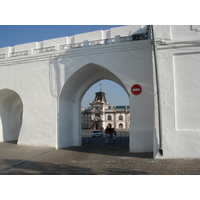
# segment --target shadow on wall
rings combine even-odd
[[[0,141],[11,141],[18,140],[19,135],[22,123],[22,119],[23,107],[22,101],[19,95],[15,92],[11,90],[7,89],[2,89],[4,90],[0,90]]]

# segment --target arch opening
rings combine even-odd
[[[0,91],[0,141],[4,142],[7,141],[18,141],[19,136],[22,124],[23,112],[23,105],[22,101],[20,97],[15,91],[7,89],[4,89]]]
[[[123,141],[123,146],[129,146],[129,140],[130,122],[130,101],[128,96],[124,90],[116,83],[112,81],[105,80],[101,80],[93,85],[85,94],[82,100],[81,116],[82,138],[83,143],[88,142],[94,146],[104,146],[104,143],[117,144],[121,146]],[[117,133],[115,135],[113,131],[113,133],[109,135],[109,139],[108,140],[105,128],[110,127]],[[124,133],[126,133],[126,140],[122,140],[119,138],[125,137]],[[104,135],[100,135],[99,132],[102,134]]]
[[[116,75],[106,68],[96,64],[91,63],[84,66],[75,72],[66,82],[61,92],[59,97],[58,112],[58,129],[57,148],[63,148],[69,146],[80,146],[82,143],[82,139],[81,134],[82,130],[81,123],[81,102],[83,97],[88,89],[94,84],[101,80],[105,79],[110,80],[120,85],[125,91],[129,98],[129,94],[125,86],[122,82]],[[98,125],[94,128],[101,128]]]
[[[130,102],[129,98],[124,89],[120,87],[117,83],[105,79],[98,82],[93,85],[85,94],[82,100],[81,115],[82,123],[82,129],[98,129],[107,127],[108,123],[112,123],[113,128],[118,129],[120,123],[124,124],[124,129],[129,130],[130,128]]]

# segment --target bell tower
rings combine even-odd
[[[105,109],[109,108],[108,107],[108,105],[110,105],[106,100],[105,93],[101,91],[101,87],[100,88],[100,92],[96,92],[95,95],[95,97],[92,103],[90,103],[91,107],[91,121],[93,129],[99,129],[103,127],[103,122],[106,120],[104,119]],[[99,85],[101,86],[101,84]]]

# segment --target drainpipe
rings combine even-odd
[[[156,47],[156,43],[154,33],[153,25],[151,25],[152,34],[153,44],[154,57],[155,65],[154,64],[155,72],[156,86],[157,94],[158,110],[158,122],[159,138],[159,155],[162,156],[163,156],[163,151],[162,146],[163,148],[162,139],[162,134],[161,125],[160,110],[160,90],[158,80],[158,67],[157,60]]]

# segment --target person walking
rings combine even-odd
[[[103,140],[104,130],[103,126],[100,130],[101,135],[100,136],[101,140]]]
[[[116,140],[116,136],[117,134],[115,130],[113,130],[112,136],[113,142],[114,144]]]
[[[106,144],[109,143],[109,137],[110,137],[108,125],[105,130],[105,142]]]
[[[111,124],[110,123],[108,127],[109,137],[109,143],[113,143],[113,133],[114,127],[113,129]]]

